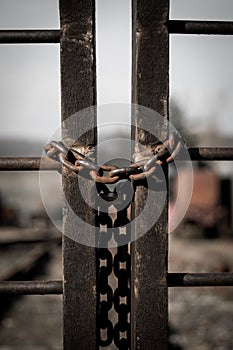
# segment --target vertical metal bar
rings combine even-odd
[[[66,200],[72,208],[64,205],[63,216],[64,221],[63,226],[64,231],[63,248],[64,290],[64,349],[69,350],[78,349],[87,350],[96,349],[96,295],[95,291],[96,279],[96,264],[95,249],[78,243],[70,238],[77,233],[85,235],[83,227],[73,227],[71,210],[90,224],[94,224],[95,217],[93,212],[83,199],[79,191],[78,176],[63,168],[63,187]],[[61,80],[62,102],[62,120],[66,122],[72,114],[85,108],[96,104],[95,57],[95,0],[60,0],[61,36]],[[88,125],[92,126],[91,130],[78,140],[76,145],[84,147],[89,144],[95,144],[96,140],[95,129],[95,113],[89,113]],[[77,131],[84,128],[78,116],[73,120],[72,127],[68,124],[63,127],[63,140],[67,141],[67,135],[71,135]],[[91,183],[86,188],[87,196],[89,196]]]
[[[132,244],[132,262],[133,266],[132,279],[132,349],[149,350],[162,350],[167,348],[168,300],[168,294],[166,280],[168,244],[166,228],[167,224],[167,204],[158,221],[147,233]],[[166,25],[168,18],[169,0],[133,0],[133,40],[132,81],[133,85],[132,98],[133,103],[148,107],[160,113],[164,118],[165,127],[168,116],[168,98],[169,84],[168,80],[169,66],[169,45],[168,32]],[[146,124],[152,131],[156,125],[148,125],[147,116],[142,114],[140,118],[135,115],[137,126],[134,131],[134,139],[147,145],[151,140],[148,134],[139,130]],[[146,189],[141,186],[136,189],[134,215],[137,216],[143,208],[146,200]],[[137,225],[143,227],[146,217],[142,217]],[[153,216],[156,209],[156,202],[148,214]]]

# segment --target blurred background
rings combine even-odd
[[[233,145],[233,125],[232,121],[233,99],[233,36],[170,35],[170,121],[178,129],[188,146],[227,147]],[[41,156],[44,144],[60,125],[60,79],[59,44],[15,45],[0,45],[0,157]],[[194,162],[194,190],[189,209],[181,225],[170,234],[169,263],[169,272],[216,272],[233,270],[232,240],[233,236],[232,207],[233,192],[232,188],[233,170],[231,162],[218,162],[198,163]],[[60,234],[48,218],[41,199],[38,173],[28,172],[0,172],[0,260],[1,268],[0,279],[30,278],[43,279],[61,279],[61,257]],[[222,349],[232,349],[233,299],[232,288],[177,288],[169,290],[170,346],[177,349],[199,349],[203,350]],[[96,0],[97,55],[97,78],[98,104],[115,103],[130,103],[131,97],[131,5],[129,0]],[[25,296],[13,301],[3,299],[0,303],[0,349],[61,349],[62,301],[60,297],[50,296]],[[58,0],[0,0],[0,29],[59,29]],[[177,0],[171,2],[170,19],[213,20],[233,20],[233,2],[229,0]],[[61,185],[59,175],[47,172],[45,181],[47,185],[49,208],[57,219],[61,218]],[[170,207],[172,207],[176,192],[177,182],[176,177],[171,177]],[[98,124],[114,121],[111,117],[98,114]],[[130,123],[130,115],[119,116],[117,121]],[[46,244],[38,244],[41,239],[47,240]],[[130,128],[124,132],[130,137]],[[105,137],[99,133],[99,140]],[[41,329],[44,335],[42,340]]]

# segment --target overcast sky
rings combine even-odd
[[[194,122],[196,119],[201,128],[206,127],[210,124],[221,132],[233,136],[233,84],[233,36],[200,36],[190,35],[186,36],[172,35],[170,39],[170,83],[171,95],[182,105],[187,116]],[[171,8],[170,15],[171,19],[216,20],[233,20],[233,0],[176,0],[171,2]]]
[[[30,138],[45,141],[57,126],[60,120],[59,65],[59,45],[0,45],[0,110],[1,114],[0,129],[0,137]],[[233,73],[233,37],[224,36],[184,36],[172,35],[170,39],[170,70],[171,96],[178,101],[183,108],[187,117],[197,122],[202,128],[208,123],[212,122],[220,131],[229,135],[233,135],[233,123],[231,123],[233,107],[233,93],[232,89]],[[130,27],[131,23],[130,0],[97,0],[97,61],[98,103],[130,102],[131,66],[131,40]],[[0,28],[59,28],[57,0],[0,0]],[[170,18],[188,19],[233,20],[233,0],[172,0]]]

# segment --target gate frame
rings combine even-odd
[[[131,244],[132,274],[132,284],[131,288],[132,302],[131,307],[132,337],[131,341],[132,349],[149,350],[162,350],[167,348],[168,306],[167,270],[168,264],[168,240],[167,229],[168,215],[167,202],[158,221],[154,225],[145,235]],[[132,102],[151,109],[159,113],[164,119],[164,126],[166,127],[168,116],[169,82],[169,35],[167,26],[169,11],[169,0],[133,0],[133,28],[132,32],[133,38],[132,67]],[[133,124],[137,125],[132,136],[135,141],[147,145],[152,141],[151,136],[143,130],[143,125],[147,125],[147,130],[154,130],[156,125],[151,125],[146,115],[136,115]],[[133,217],[138,216],[145,204],[147,190],[143,187],[136,188]],[[152,215],[156,209],[156,202],[148,211],[146,215]],[[146,216],[140,219],[139,225],[142,226]],[[165,178],[168,173],[165,169]]]
[[[92,209],[85,203],[79,190],[79,181],[77,175],[63,168],[63,189],[67,202],[73,207],[63,206],[63,213],[63,311],[64,350],[76,350],[78,345],[83,350],[96,348],[96,259],[95,248],[82,245],[71,239],[78,227],[74,227],[72,220],[72,210],[78,215],[85,216],[86,221],[94,225],[95,221],[95,216]],[[88,107],[96,105],[95,30],[95,0],[60,0],[61,39],[60,44],[61,66],[61,89],[62,95],[61,102],[62,121],[66,121],[70,116]],[[77,146],[85,150],[86,145],[96,145],[96,117],[94,113],[89,115],[87,128],[92,124],[93,128],[78,140]],[[63,140],[76,139],[75,132],[84,128],[78,116],[72,123],[73,130],[64,123],[63,128]],[[91,187],[87,184],[87,194],[90,193]]]

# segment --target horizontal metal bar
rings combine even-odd
[[[21,44],[46,43],[60,43],[60,30],[0,30],[0,44]]]
[[[171,20],[169,21],[168,22],[168,29],[170,34],[192,34],[213,35],[233,35],[233,22],[219,21],[197,21],[175,20]]]
[[[56,294],[62,294],[63,290],[62,281],[9,281],[0,281],[0,294],[22,295],[35,295]]]
[[[229,272],[224,272],[222,273],[168,273],[167,278],[168,287],[195,287],[216,286],[233,286],[233,273]]]
[[[49,237],[45,238],[37,239],[30,238],[32,239],[20,239],[4,240],[0,239],[0,245],[1,247],[14,245],[25,244],[33,244],[48,243],[52,243],[59,244],[62,242],[62,238],[60,237]]]
[[[214,160],[233,160],[233,147],[230,148],[228,147],[219,148],[213,147],[206,148],[202,147],[200,148],[190,148],[188,149],[191,159],[196,161],[197,160],[209,160],[207,161]]]
[[[27,171],[50,170],[61,170],[61,164],[47,157],[41,157],[43,158],[37,157],[33,158],[31,157],[18,157],[16,158],[0,158],[0,171]],[[198,161],[224,160],[228,161],[233,159],[233,148],[228,148],[187,148],[191,158],[191,160]]]
[[[219,286],[233,286],[233,273],[227,272],[222,273],[168,273],[167,278],[168,287],[196,287]],[[0,281],[0,294],[34,295],[57,294],[62,294],[63,292],[62,281],[47,281],[49,282],[41,281]]]
[[[41,157],[43,158],[37,157],[33,158],[29,157],[19,157],[15,158],[0,158],[0,171],[28,171],[49,170],[60,170],[61,168],[61,164],[47,157]]]

